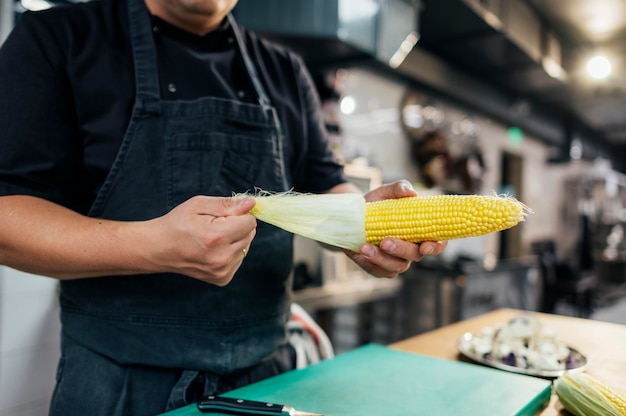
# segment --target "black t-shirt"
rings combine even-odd
[[[129,121],[135,97],[134,70],[125,0],[96,0],[90,2],[57,7],[41,12],[28,12],[22,16],[0,51],[0,195],[24,194],[42,197],[84,213],[88,211],[113,162]],[[291,171],[295,190],[305,192],[322,192],[346,180],[329,147],[317,94],[310,76],[298,55],[245,31],[244,38],[263,84],[280,119],[285,137],[286,164]],[[206,95],[252,102],[256,99],[238,53],[234,51],[233,34],[227,23],[214,32],[202,37],[187,33],[153,16],[152,20],[163,99],[190,100]]]

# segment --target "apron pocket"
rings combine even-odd
[[[238,135],[228,135],[221,133],[181,133],[168,138],[167,171],[168,183],[167,188],[169,210],[195,195],[206,195],[227,197],[239,192],[253,191],[255,186],[262,187],[268,183],[263,174],[269,162],[273,166],[275,162],[272,143],[262,138]]]

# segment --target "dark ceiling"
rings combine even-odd
[[[516,97],[524,106],[539,106],[574,124],[598,145],[612,149],[626,145],[626,80],[624,58],[626,54],[626,0],[424,0],[420,18],[420,40],[418,45],[454,66],[461,68],[475,77]],[[585,72],[586,60],[595,52],[603,53],[612,60],[613,74],[606,79],[594,82]]]
[[[570,79],[565,83],[564,92],[555,94],[555,101],[564,104],[570,104],[573,109],[593,127],[597,128],[610,143],[626,144],[626,65],[624,59],[626,55],[626,0],[568,0],[566,4],[558,0],[531,0],[531,4],[560,36],[563,40],[564,55],[568,59],[563,63]],[[604,54],[610,58],[613,68],[613,74],[603,82],[590,83],[587,74],[581,69],[589,56],[597,52]]]
[[[599,150],[590,155],[609,155],[622,171],[626,172],[626,0],[360,0],[342,1],[240,0],[235,12],[244,24],[284,43],[301,53],[311,67],[336,67],[347,62],[372,60],[372,51],[363,50],[340,33],[346,29],[342,24],[343,15],[358,16],[374,4],[382,10],[401,5],[413,12],[390,15],[383,35],[405,29],[401,22],[410,14],[410,21],[416,21],[420,39],[396,72],[427,86],[434,83],[439,90],[502,117],[509,123],[524,122],[536,136],[558,146],[561,159],[567,159],[571,141],[579,138]],[[603,53],[612,60],[613,74],[606,79],[594,82],[585,72],[586,60],[595,52]],[[371,33],[348,30],[360,45]],[[388,69],[386,61],[379,58],[378,62]],[[468,81],[477,80],[479,85],[469,85]],[[82,0],[54,0],[60,2]]]
[[[356,62],[370,63],[458,101],[511,125],[516,125],[550,145],[554,154],[548,161],[563,162],[570,160],[570,149],[574,141],[579,141],[583,149],[583,158],[591,160],[597,157],[609,158],[616,170],[626,173],[626,0],[358,0],[329,2],[281,0],[239,0],[236,16],[246,26],[285,44],[300,53],[313,70],[336,67]],[[412,29],[404,25],[416,23],[419,40],[397,68],[373,50],[365,50],[357,45],[371,38],[378,42],[389,35],[402,35],[393,40],[399,45]],[[586,74],[586,62],[593,53],[602,53],[612,61],[613,74],[602,80],[594,80]],[[352,18],[363,16],[375,4],[381,17],[377,26],[367,26],[374,31],[352,30]],[[342,4],[352,5],[342,9]]]

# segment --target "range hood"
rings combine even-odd
[[[603,143],[578,114],[574,114],[566,104],[549,101],[550,96],[561,94],[568,86],[568,75],[562,65],[564,52],[559,39],[523,0],[240,0],[233,13],[240,24],[298,52],[313,71],[364,63],[389,72],[436,93],[453,99],[465,106],[515,126],[545,142],[556,151],[552,161],[568,161],[571,142],[577,140],[594,144],[586,147],[590,159],[605,149]]]
[[[529,1],[521,0],[424,0],[424,9],[420,17],[422,38],[413,53],[420,51],[428,53],[447,65],[446,73],[457,73],[456,80],[439,80],[440,85],[462,101],[472,103],[487,113],[508,123],[516,125],[546,142],[556,153],[550,158],[549,162],[568,162],[572,141],[583,142],[583,158],[593,159],[607,153],[608,141],[596,130],[597,125],[588,113],[577,108],[575,101],[576,75],[572,61],[574,50],[538,13]],[[406,60],[404,69],[414,78],[420,70],[423,77],[425,69],[418,65],[418,58]]]
[[[297,51],[313,67],[330,66],[337,63],[344,63],[348,60],[373,59],[397,67],[411,50],[418,39],[418,18],[421,2],[418,0],[264,0],[240,0],[233,13],[239,24],[272,39],[276,39]]]

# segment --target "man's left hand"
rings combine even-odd
[[[393,278],[406,271],[410,268],[412,262],[419,262],[426,256],[437,256],[447,247],[447,241],[433,242],[413,243],[394,238],[384,238],[378,246],[367,243],[362,244],[358,253],[348,250],[344,250],[347,256],[372,276]],[[367,202],[416,196],[417,194],[408,181],[401,180],[378,188],[366,194],[365,198]]]

